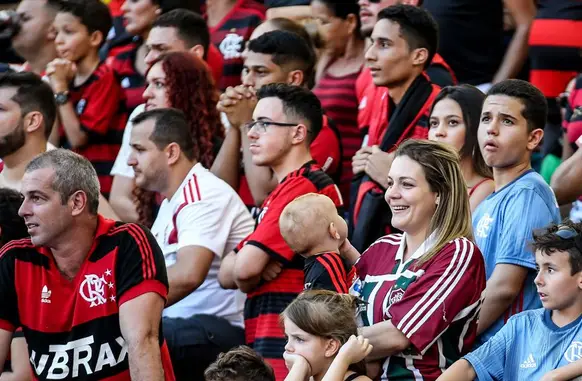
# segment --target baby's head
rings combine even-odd
[[[328,197],[324,195],[314,193],[310,193],[299,197],[287,205],[284,209],[279,220],[279,225],[282,236],[291,249],[295,252],[304,255],[312,255],[315,248],[332,251],[336,251],[345,239],[347,235],[347,225],[343,218],[338,215],[336,207],[332,200]]]

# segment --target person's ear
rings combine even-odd
[[[292,85],[299,86],[303,85],[304,79],[304,74],[302,70],[294,70],[290,72],[289,71],[287,78],[287,84]]]
[[[69,197],[69,205],[72,209],[71,212],[72,216],[77,216],[81,214],[85,210],[87,206],[88,200],[87,194],[83,191],[79,190]]]
[[[164,150],[167,158],[167,163],[168,165],[172,165],[176,163],[179,159],[181,154],[181,149],[179,145],[177,143],[173,142],[168,145]]]
[[[339,350],[341,346],[341,343],[336,339],[328,339],[328,341],[325,349],[324,356],[327,358],[331,358],[335,356]]]
[[[529,134],[527,146],[528,151],[533,151],[540,143],[544,135],[544,133],[543,129],[536,129],[529,133]]]
[[[90,41],[89,39],[90,46],[99,48],[104,40],[105,36],[99,31],[94,31],[94,32],[90,34]]]
[[[341,238],[341,236],[334,222],[331,222],[328,228],[329,233],[332,238],[338,240],[342,239]]]
[[[413,50],[412,55],[412,62],[414,66],[419,66],[424,67],[429,57],[429,53],[427,49],[425,48],[418,48]]]
[[[308,138],[308,129],[306,125],[304,124],[300,124],[293,130],[295,130],[292,141],[292,144],[301,144],[305,142]]]
[[[28,133],[32,133],[40,129],[42,129],[44,121],[43,115],[38,111],[32,111],[24,116],[23,121],[23,126],[24,130]]]
[[[195,55],[199,58],[203,60],[205,51],[203,46],[200,44],[198,44],[189,49],[189,52]]]
[[[348,35],[353,35],[356,30],[358,26],[358,16],[354,14],[348,14],[346,20],[348,24],[348,30],[347,28]]]

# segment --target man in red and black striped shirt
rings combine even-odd
[[[287,373],[283,356],[286,341],[283,330],[279,323],[279,315],[284,309],[303,289],[303,258],[291,250],[281,235],[279,227],[279,218],[285,206],[298,197],[308,193],[318,193],[328,196],[338,208],[342,205],[341,194],[333,182],[314,162],[309,152],[309,145],[321,128],[322,114],[321,104],[315,95],[304,88],[282,84],[271,84],[262,87],[258,93],[259,101],[253,113],[253,121],[248,127],[249,149],[255,165],[271,167],[279,181],[278,185],[263,203],[256,230],[223,259],[219,274],[219,280],[222,286],[228,288],[237,287],[247,294],[244,316],[247,342],[273,366],[278,381],[282,381]],[[272,276],[273,269],[277,275]]]
[[[138,380],[174,381],[174,376],[161,328],[161,315],[169,288],[163,256],[151,232],[137,225],[117,223],[97,215],[99,187],[96,171],[88,160],[68,150],[58,149],[41,154],[28,164],[22,183],[23,203],[18,213],[24,218],[30,238],[9,242],[0,252],[0,364],[4,363],[13,331],[21,326],[28,344],[34,378],[38,380]]]
[[[218,87],[222,92],[229,86],[235,87],[241,83],[241,74],[243,67],[243,62],[242,53],[246,44],[255,28],[265,19],[265,9],[262,5],[252,0],[208,0],[206,6],[206,15],[212,42],[219,50],[223,57],[224,61],[224,68],[223,75]]]

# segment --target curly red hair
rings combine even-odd
[[[200,58],[189,52],[173,52],[162,55],[155,60],[151,67],[160,62],[166,77],[166,86],[169,103],[172,107],[180,110],[185,114],[191,130],[194,144],[194,154],[198,161],[206,168],[210,168],[215,158],[215,141],[224,139],[224,130],[216,106],[219,98],[219,94],[207,64]],[[148,226],[153,224],[155,201],[155,195],[148,191],[136,187],[133,192],[139,218],[138,222]]]

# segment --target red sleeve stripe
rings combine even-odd
[[[322,255],[316,258],[319,263],[325,268],[328,273],[336,291],[336,292],[341,293],[347,293],[347,288],[345,280],[345,273],[343,279],[341,273],[337,267],[337,263],[334,263],[329,256]]]
[[[194,174],[192,180],[191,178],[183,189],[184,197],[186,203],[189,204],[196,202],[201,200],[201,196],[198,184],[196,175]]]
[[[195,188],[196,193],[199,201],[201,200],[201,196],[197,180],[197,177],[194,173],[193,178],[193,180]]]
[[[33,248],[34,246],[31,241],[30,238],[23,238],[25,239],[14,240],[10,241],[1,248],[0,253],[0,257],[1,257],[8,251],[15,248]]]
[[[138,227],[134,224],[125,224],[111,231],[110,235],[123,231],[126,231],[133,237],[137,244],[142,258],[142,271],[144,279],[152,279],[156,276],[156,271],[155,264],[153,258],[153,253],[146,236],[144,232]]]
[[[444,272],[439,278],[401,320],[397,325],[398,329],[409,338],[432,316],[440,305],[445,302],[449,296],[455,289],[457,285],[465,273],[474,253],[474,247],[473,243],[464,238],[454,240],[455,248],[455,252],[452,258]]]

